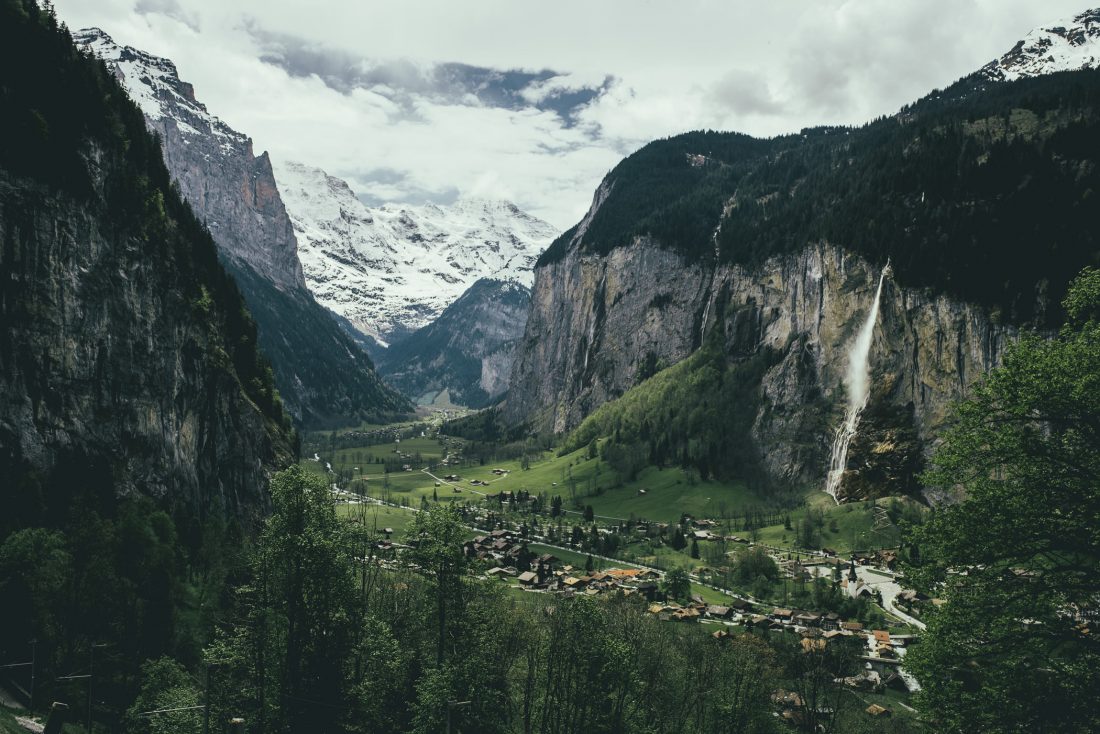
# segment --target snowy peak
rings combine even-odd
[[[531,285],[535,259],[557,234],[555,227],[528,214],[508,201],[474,198],[461,199],[450,205],[389,205],[373,208],[361,203],[347,183],[317,168],[297,163],[277,164],[275,174],[294,227],[308,287],[319,301],[349,321],[359,331],[384,345],[429,323],[481,277]]]
[[[116,73],[131,98],[150,121],[158,121],[167,117],[172,118],[182,133],[189,136],[210,135],[220,139],[229,152],[239,146],[246,146],[251,153],[251,139],[235,131],[216,117],[210,114],[204,104],[196,100],[193,86],[179,78],[177,68],[171,60],[149,54],[133,47],[119,45],[103,30],[94,27],[77,31],[73,34],[76,45],[86,48],[103,61]]]
[[[1071,19],[1033,30],[1010,51],[1000,58],[984,67],[980,72],[987,78],[994,81],[1008,81],[1063,71],[1100,68],[1100,8],[1083,12]]]
[[[251,138],[230,128],[197,100],[193,86],[181,80],[174,62],[132,47],[120,45],[101,29],[90,28],[74,32],[74,42],[104,61],[142,111],[148,128],[160,136],[165,162],[185,198],[209,228],[222,253],[263,275],[281,290],[305,292],[305,284],[293,231],[278,192],[267,155],[254,156]]]

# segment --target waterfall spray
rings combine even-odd
[[[868,401],[870,393],[870,350],[879,311],[882,288],[890,266],[888,262],[881,274],[871,309],[848,353],[849,361],[844,380],[847,392],[847,404],[843,421],[837,430],[833,442],[825,491],[839,504],[840,500],[838,494],[840,482],[846,468],[849,445],[857,431],[861,415]]]

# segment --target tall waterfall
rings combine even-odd
[[[847,457],[850,443],[857,431],[861,415],[867,403],[870,393],[870,369],[869,356],[878,315],[883,284],[890,267],[888,262],[881,274],[872,306],[848,353],[849,359],[848,368],[844,378],[848,400],[843,422],[838,428],[833,442],[825,491],[839,504],[838,489],[847,464]]]

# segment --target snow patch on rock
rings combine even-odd
[[[1065,71],[1100,68],[1100,8],[1085,11],[1072,18],[1033,30],[1010,51],[1000,58],[983,67],[981,73],[987,78],[994,81],[1012,81],[1023,78]]]
[[[346,182],[318,168],[298,163],[275,163],[275,177],[294,226],[307,285],[319,302],[348,320],[360,332],[385,345],[431,322],[480,278],[492,278],[531,286],[535,259],[558,233],[553,226],[528,214],[508,201],[468,198],[447,206],[428,204],[422,206],[396,205],[369,207],[360,201]]]

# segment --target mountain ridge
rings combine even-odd
[[[979,73],[992,81],[1009,81],[1064,71],[1100,68],[1100,7],[1080,13],[1070,19],[1034,29],[1023,38],[1007,53],[983,67]]]
[[[513,362],[516,345],[524,332],[530,300],[530,289],[517,282],[483,278],[478,280],[431,322],[384,351],[378,361],[379,373],[392,384],[422,403],[430,404],[443,390],[447,390],[452,403],[473,408],[484,408],[505,394]]]
[[[841,495],[852,498],[886,485],[899,492],[917,485],[912,476],[944,424],[948,406],[994,366],[1019,327],[1048,328],[1062,320],[1058,305],[1070,281],[1084,266],[1100,264],[1100,243],[1090,198],[1100,186],[1100,70],[1056,72],[1002,83],[977,72],[904,108],[897,114],[857,128],[822,127],[763,141],[735,133],[692,132],[652,142],[621,162],[601,182],[587,216],[545,250],[537,265],[530,318],[517,353],[502,415],[508,424],[536,431],[571,432],[601,406],[627,393],[658,365],[675,365],[694,353],[716,328],[732,363],[748,361],[763,350],[774,350],[777,359],[760,377],[757,403],[737,407],[750,412],[756,464],[772,486],[822,487],[834,421],[839,421],[848,344],[869,308],[878,276],[888,261],[891,269],[871,350],[874,384],[863,427],[850,452]],[[905,461],[889,466],[890,446],[905,446]],[[699,444],[689,451],[719,451]]]
[[[305,284],[292,229],[275,187],[268,154],[254,155],[252,139],[228,126],[197,100],[193,86],[180,78],[174,62],[130,46],[119,45],[102,29],[90,28],[76,31],[73,40],[107,63],[162,140],[166,162],[187,198],[204,219],[224,253],[253,269],[284,289],[304,288]],[[219,192],[215,176],[240,184],[232,197]],[[202,148],[196,155],[191,155],[191,147]],[[254,209],[262,216],[245,216]]]
[[[431,322],[480,278],[511,280],[530,287],[533,262],[557,232],[552,226],[527,214],[510,202],[475,198],[461,199],[451,205],[388,205],[371,208],[361,202],[346,182],[314,166],[290,162],[276,165],[275,171],[297,234],[307,283],[319,302],[347,320],[360,332],[385,347]]]
[[[315,300],[306,286],[295,235],[266,152],[255,157],[251,138],[230,128],[198,101],[192,85],[180,79],[174,62],[116,42],[100,29],[85,29],[75,33],[75,42],[104,61],[142,112],[149,128],[158,134],[164,159],[179,190],[211,232],[221,256],[238,281],[250,309],[256,315],[261,348],[271,357],[277,385],[291,412],[306,427],[328,427],[380,419],[410,410],[411,406],[378,378],[369,355],[343,331],[337,320]]]

